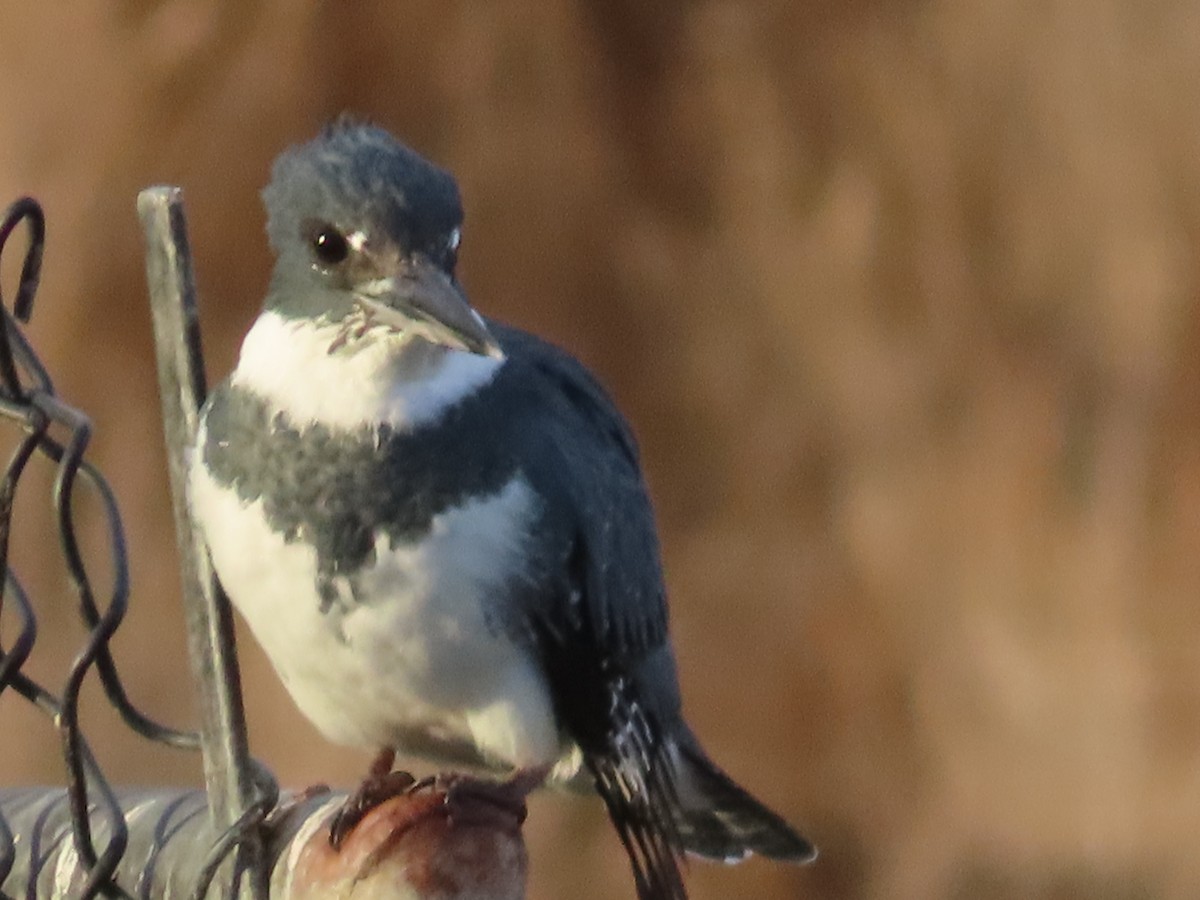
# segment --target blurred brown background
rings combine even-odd
[[[67,397],[95,416],[94,453],[122,501],[134,564],[134,607],[116,645],[135,698],[162,719],[192,723],[134,194],[154,181],[185,186],[201,283],[210,372],[223,375],[263,293],[269,263],[258,196],[273,155],[346,107],[372,116],[459,175],[468,212],[461,272],[481,309],[555,338],[598,370],[638,429],[663,528],[675,637],[690,716],[720,762],[805,828],[824,851],[814,868],[691,866],[694,898],[1192,898],[1200,893],[1200,254],[1200,6],[1183,0],[685,2],[530,0],[499,3],[140,2],[7,4],[0,11],[0,202],[33,192],[50,217],[45,279],[31,333]],[[552,795],[537,799],[529,826],[535,899],[631,897],[625,861],[595,802]],[[293,708],[249,639],[242,642],[253,745],[288,785],[356,780],[367,758],[327,745]],[[40,595],[43,632],[34,671],[58,681],[79,638],[38,483],[20,497],[15,564]],[[96,701],[86,727],[116,782],[196,782],[192,757],[144,748]],[[51,729],[9,696],[0,701],[0,778],[6,783],[59,779]]]

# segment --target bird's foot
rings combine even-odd
[[[329,843],[335,850],[340,848],[346,837],[370,810],[386,800],[405,793],[412,789],[417,780],[407,772],[393,772],[391,768],[395,757],[394,751],[384,750],[379,753],[372,763],[366,776],[354,793],[349,796],[335,815],[330,826]]]
[[[442,794],[445,813],[451,821],[461,824],[519,828],[527,816],[526,798],[530,792],[543,784],[550,770],[549,766],[518,770],[503,782],[457,773],[445,773],[417,780],[408,772],[393,772],[394,752],[384,750],[376,757],[363,781],[337,812],[330,825],[329,842],[335,851],[339,849],[347,837],[371,810],[388,800],[398,796],[431,790]]]
[[[549,766],[519,770],[507,779],[498,781],[455,773],[441,774],[428,781],[430,785],[444,792],[445,805],[452,820],[468,821],[472,823],[504,825],[513,824],[520,826],[527,816],[526,799],[529,793],[543,784],[549,772]],[[423,787],[419,781],[411,790]]]

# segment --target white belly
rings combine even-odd
[[[406,752],[464,762],[475,756],[487,764],[529,767],[553,763],[563,755],[546,681],[526,647],[521,646],[488,614],[489,602],[502,603],[501,586],[522,571],[521,545],[537,499],[525,482],[517,478],[496,494],[435,516],[431,533],[421,543],[392,545],[386,537],[377,542],[374,562],[357,576],[360,602],[352,602],[345,582],[346,601],[322,613],[317,587],[316,551],[301,541],[289,543],[268,525],[260,500],[248,504],[214,481],[199,464],[193,465],[189,484],[192,511],[207,538],[214,566],[230,598],[248,622],[298,706],[332,742],[373,748],[391,746]]]

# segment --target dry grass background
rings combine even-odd
[[[462,276],[480,308],[558,339],[601,373],[638,429],[663,527],[675,633],[690,716],[718,759],[812,833],[824,855],[814,868],[692,866],[695,898],[1193,898],[1200,889],[1200,414],[1200,7],[1183,0],[736,2],[284,3],[132,0],[0,7],[0,201],[30,191],[47,205],[50,233],[45,280],[32,332],[66,396],[95,416],[94,453],[121,497],[134,560],[135,606],[116,644],[135,698],[164,719],[191,722],[134,193],[153,181],[185,185],[203,293],[210,371],[223,374],[263,292],[268,264],[257,193],[273,155],[346,107],[371,115],[459,174],[469,213]],[[625,863],[594,802],[539,797],[530,822],[534,898],[629,896]],[[290,706],[256,647],[242,641],[253,744],[287,784],[353,781],[366,758],[327,746]],[[16,560],[43,600],[37,672],[58,679],[78,638],[37,484],[20,497]],[[112,776],[120,782],[194,782],[194,760],[141,746],[96,702],[86,724]],[[50,729],[7,696],[0,703],[0,778],[7,782],[58,778]]]

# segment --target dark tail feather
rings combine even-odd
[[[691,732],[686,730],[672,747],[675,772],[675,789],[678,796],[675,827],[681,847],[689,853],[707,859],[730,863],[739,861],[751,854],[793,863],[808,863],[816,857],[816,848],[778,815],[763,805],[738,785],[708,758]]]
[[[678,839],[671,811],[675,807],[673,791],[668,781],[653,774],[649,768],[610,756],[598,756],[586,760],[595,780],[595,784],[629,857],[640,900],[688,900],[677,856]],[[667,771],[667,766],[660,766],[658,771]]]

